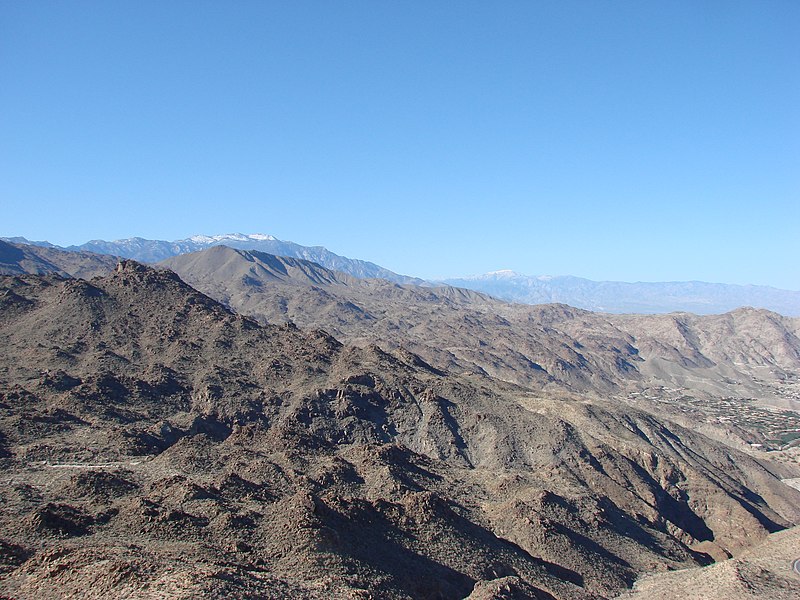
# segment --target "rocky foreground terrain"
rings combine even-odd
[[[0,278],[0,595],[12,598],[84,597],[187,598],[611,598],[631,587],[640,576],[705,565],[743,552],[768,536],[800,522],[800,493],[780,480],[800,475],[794,464],[766,462],[603,392],[653,376],[640,367],[687,342],[702,343],[696,331],[667,320],[665,330],[678,336],[670,347],[639,343],[648,336],[606,320],[602,325],[613,337],[576,336],[578,322],[592,322],[591,313],[555,306],[528,313],[528,327],[542,342],[540,363],[522,380],[494,376],[484,359],[503,338],[474,339],[464,333],[464,346],[447,345],[450,363],[421,343],[376,345],[353,334],[337,337],[302,325],[259,323],[194,290],[173,273],[127,261],[111,274],[91,281],[21,273]],[[458,333],[457,321],[493,332],[504,327],[499,313],[487,324],[468,323],[494,301],[477,296],[467,299],[478,313],[458,312],[461,292],[449,290],[419,310],[440,319],[426,330],[397,314],[394,321],[405,340]],[[791,322],[767,314],[774,327],[786,327],[785,347],[727,355],[733,365],[746,359],[777,377],[793,374]],[[708,341],[749,337],[735,316],[726,318]],[[380,330],[384,320],[354,304],[341,323],[370,321]],[[406,297],[422,290],[372,282],[384,294]],[[682,368],[712,371],[727,364],[700,364],[700,356],[688,354]],[[306,297],[316,303],[329,292],[320,280]],[[320,303],[318,317],[332,304]]]

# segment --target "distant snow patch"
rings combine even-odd
[[[507,277],[517,277],[519,274],[513,270],[505,269],[503,270],[493,271],[486,274],[486,276]]]

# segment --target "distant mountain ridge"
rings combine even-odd
[[[426,284],[423,280],[398,274],[368,261],[353,259],[338,255],[321,246],[308,247],[289,241],[280,240],[270,235],[257,233],[253,234],[233,233],[213,236],[197,235],[176,241],[153,240],[137,237],[113,241],[95,240],[76,246],[60,247],[45,241],[31,241],[22,237],[0,238],[7,242],[25,244],[71,251],[85,251],[128,258],[147,263],[155,263],[175,256],[203,250],[215,246],[224,245],[237,249],[258,251],[276,255],[302,259],[317,263],[327,268],[360,278],[380,278],[399,283]]]
[[[396,273],[372,262],[340,256],[320,246],[307,247],[290,241],[280,240],[270,235],[233,233],[213,236],[197,235],[176,241],[153,240],[137,237],[114,241],[94,240],[78,246],[60,247],[46,241],[31,241],[21,237],[0,238],[5,242],[62,251],[90,253],[128,258],[147,263],[156,263],[178,256],[224,245],[239,250],[255,251],[314,262],[328,269],[362,279],[384,279],[394,283],[424,286],[448,285],[480,292],[507,301],[526,304],[560,303],[595,312],[653,314],[676,312],[688,312],[698,314],[722,314],[741,307],[763,308],[791,317],[800,316],[800,292],[755,285],[738,285],[695,281],[675,282],[639,282],[597,281],[571,276],[530,276],[507,270],[496,271],[482,275],[429,281]]]
[[[749,306],[771,310],[787,316],[800,316],[800,291],[783,290],[767,286],[722,284],[695,281],[681,282],[635,282],[597,281],[571,276],[530,276],[506,270],[470,277],[444,279],[443,283],[482,292],[507,301],[528,304],[561,303],[595,312],[616,313],[642,313],[691,312],[697,314],[720,314],[742,307]]]
[[[0,275],[37,274],[55,273],[62,276],[87,279],[108,274],[115,268],[118,262],[118,257],[87,252],[69,252],[50,246],[39,246],[8,242],[0,240]]]

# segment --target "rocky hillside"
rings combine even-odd
[[[36,274],[56,273],[60,275],[87,279],[108,274],[115,268],[119,260],[118,257],[87,252],[69,252],[55,248],[23,244],[11,243],[0,240],[0,274],[4,275],[29,273]]]
[[[800,321],[763,310],[742,309],[722,315],[699,316],[685,313],[666,315],[607,315],[560,305],[527,306],[505,303],[472,291],[449,287],[424,288],[350,278],[312,264],[286,260],[259,253],[219,247],[207,251],[172,258],[162,264],[178,273],[188,283],[240,312],[264,322],[279,323],[290,320],[303,327],[322,328],[341,339],[360,344],[379,343],[385,347],[408,348],[439,369],[482,373],[517,384],[605,394],[656,386],[687,387],[710,394],[767,399],[800,410],[800,395],[792,401],[794,392],[782,393],[781,385],[799,383],[800,363]]]
[[[267,265],[283,259],[259,253],[219,247],[208,251],[175,257],[160,264],[177,273],[191,285],[238,311],[262,322],[279,323],[291,321],[302,327],[322,328],[338,338],[361,345],[376,343],[389,348],[408,348],[438,368],[450,371],[479,373],[521,384],[553,385],[584,391],[590,389],[609,390],[620,378],[637,376],[631,363],[639,359],[625,334],[617,330],[597,343],[585,335],[582,342],[552,326],[553,314],[592,314],[562,306],[527,307],[510,305],[475,292],[451,287],[429,288],[395,284],[381,280],[359,280],[309,265],[305,267],[316,275],[314,281],[287,262],[282,276],[276,278]]]
[[[771,600],[794,600],[800,596],[800,574],[793,572],[793,562],[800,557],[800,526],[769,535],[767,539],[733,559],[704,567],[654,575],[637,582],[635,591],[623,594],[618,600],[672,600],[677,597],[686,600],[762,600],[767,598]]]
[[[701,564],[731,554],[800,519],[800,493],[778,481],[768,466],[690,431],[626,406],[574,394],[548,394],[476,374],[447,374],[406,350],[343,345],[326,333],[283,325],[258,325],[189,287],[173,274],[125,261],[113,275],[88,282],[32,274],[0,278],[0,462],[4,484],[0,490],[0,594],[18,598],[135,596],[140,597],[475,598],[610,598],[641,574]]]

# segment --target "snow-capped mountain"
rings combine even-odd
[[[277,241],[276,237],[265,234],[243,234],[236,233],[232,234],[227,234],[211,236],[201,235],[190,236],[187,240],[198,244],[207,245],[213,245],[224,244],[232,242],[245,242]]]
[[[726,312],[742,306],[750,306],[769,309],[788,316],[800,316],[800,292],[783,290],[766,286],[721,284],[694,281],[684,282],[642,282],[632,283],[609,281],[596,281],[570,276],[528,276],[508,270],[500,270],[472,277],[445,279],[443,283],[482,292],[508,301],[530,304],[537,304],[557,302],[588,310],[613,313],[658,313],[682,311],[700,314],[714,314]]]
[[[330,269],[346,273],[359,278],[381,278],[400,283],[424,283],[422,280],[397,274],[371,262],[340,256],[320,246],[308,247],[293,242],[280,240],[270,235],[258,233],[250,234],[233,233],[220,235],[197,235],[184,239],[172,241],[154,240],[137,237],[112,241],[93,240],[81,245],[62,248],[46,242],[32,242],[20,237],[5,239],[9,241],[73,251],[87,251],[124,257],[147,263],[156,263],[174,256],[203,250],[213,246],[222,245],[244,250],[255,250],[271,254],[309,260]]]

